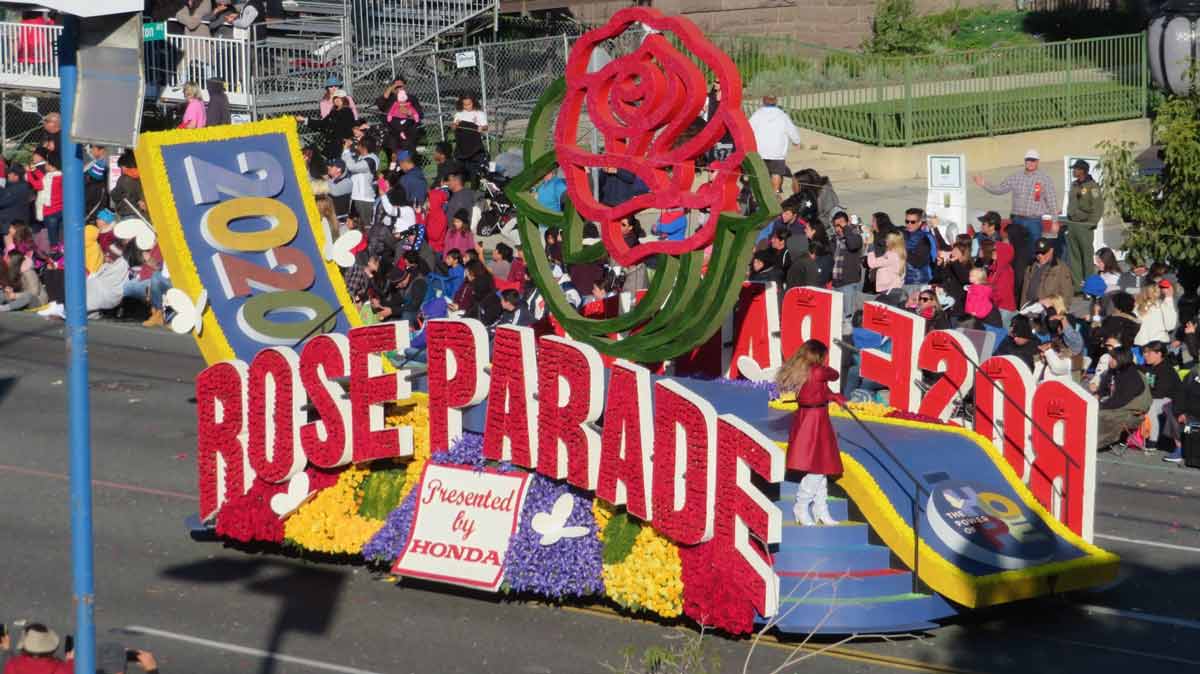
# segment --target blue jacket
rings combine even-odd
[[[685,212],[684,214],[670,221],[659,221],[653,229],[654,233],[661,235],[667,240],[672,241],[679,241],[684,239],[686,235],[687,223],[687,216]]]
[[[937,245],[933,234],[929,230],[921,229],[915,232],[904,230],[904,234],[907,259],[905,285],[928,283],[932,278],[932,262],[937,253]],[[922,241],[928,242],[929,250],[925,260],[918,260],[916,255]]]
[[[567,190],[567,186],[565,180],[559,177],[554,177],[549,180],[543,181],[535,190],[537,200],[542,207],[555,212],[562,212],[562,199]]]
[[[415,168],[411,170],[402,172],[399,179],[399,185],[404,189],[409,205],[415,204],[419,205],[425,201],[428,190],[426,180],[420,169]]]
[[[464,268],[462,264],[449,268],[446,274],[434,273],[427,274],[428,288],[425,302],[436,298],[435,291],[440,289],[444,298],[453,298],[464,283]]]

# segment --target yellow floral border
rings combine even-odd
[[[169,182],[162,150],[173,145],[210,142],[280,133],[285,136],[308,224],[314,236],[318,253],[325,248],[326,238],[303,160],[295,120],[287,117],[243,124],[147,133],[141,134],[135,151],[143,188],[162,253],[170,271],[172,284],[194,298],[203,287],[188,245]],[[195,338],[202,354],[209,365],[237,357],[213,312],[207,310],[203,316],[202,333]],[[361,320],[346,289],[340,268],[334,263],[320,259],[350,327],[361,326]],[[220,290],[210,288],[210,295]]]
[[[1116,579],[1120,560],[1118,556],[1085,541],[1047,511],[1033,495],[1012,468],[985,437],[969,429],[918,421],[874,416],[872,422],[901,427],[957,434],[980,446],[1026,506],[1042,518],[1054,533],[1086,555],[1077,559],[981,576],[965,573],[928,546],[920,547],[920,577],[935,591],[964,606],[978,608],[1037,596],[1086,588],[1111,582]],[[843,452],[844,473],[838,484],[845,490],[889,548],[908,568],[913,566],[914,531],[912,527],[895,509],[878,484],[864,467],[851,456]],[[841,409],[831,409],[831,415],[846,418],[851,416]],[[772,401],[772,407],[787,409],[782,402]]]

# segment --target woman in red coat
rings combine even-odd
[[[816,340],[808,340],[781,367],[776,379],[780,395],[795,392],[795,402],[798,406],[790,431],[787,455],[787,469],[806,473],[800,482],[793,511],[796,521],[803,525],[823,524],[832,525],[837,523],[830,514],[828,506],[827,476],[841,474],[843,469],[835,433],[829,418],[828,405],[830,401],[844,402],[844,397],[829,390],[828,383],[839,379],[838,371],[823,364],[828,356],[828,347]]]

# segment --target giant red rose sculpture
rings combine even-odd
[[[617,13],[607,25],[584,34],[572,48],[566,67],[566,90],[555,130],[555,152],[575,208],[583,217],[598,223],[606,249],[618,264],[631,265],[654,253],[680,254],[707,247],[713,240],[718,218],[709,218],[694,234],[681,241],[658,241],[629,247],[621,236],[619,219],[646,209],[702,209],[716,214],[735,208],[741,161],[754,146],[754,137],[741,106],[741,78],[732,60],[704,37],[693,23],[680,17],[665,17],[653,10],[634,8]],[[589,169],[625,170],[638,177],[650,191],[616,205],[602,205],[591,192]],[[623,33],[636,23],[652,30],[632,53],[618,57],[595,72],[588,72],[599,45]],[[690,137],[685,136],[709,103],[705,72],[671,44],[666,35],[672,35],[718,76],[719,95],[701,130]],[[726,135],[733,137],[733,152],[709,165],[710,180],[696,187],[696,161]],[[577,140],[586,108],[586,118],[595,126],[604,140],[604,152],[600,155],[580,147]]]
[[[532,113],[524,147],[525,170],[505,187],[516,207],[527,268],[555,319],[573,339],[590,344],[603,353],[642,363],[669,360],[708,340],[733,310],[757,232],[780,211],[762,160],[754,150],[754,138],[741,107],[741,79],[733,61],[702,36],[698,28],[684,17],[667,17],[650,8],[630,8],[617,12],[609,23],[580,37],[570,54],[564,78],[549,86]],[[583,316],[568,300],[554,277],[539,225],[560,227],[563,232],[562,261],[569,265],[609,259],[624,268],[653,258],[654,278],[629,311],[614,317]],[[622,218],[644,211],[692,211],[697,230],[682,240],[626,241],[620,230]],[[539,204],[530,191],[557,166],[565,173],[568,197],[561,213]],[[644,189],[630,198],[592,194],[591,178],[594,171],[615,171],[628,183],[640,182]],[[621,37],[638,37],[637,47],[601,65],[602,45]],[[603,142],[603,153],[578,144],[584,122],[594,126]],[[737,196],[743,179],[748,183],[756,207],[748,216],[739,214]],[[585,241],[583,231],[589,220],[602,232],[599,242]],[[708,73],[714,78],[719,93],[710,102],[707,92]],[[721,154],[708,152],[723,143]],[[703,175],[697,167],[707,159]]]

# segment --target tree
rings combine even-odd
[[[1153,139],[1160,146],[1165,167],[1161,176],[1144,176],[1139,173],[1131,142],[1119,143],[1104,141],[1099,144],[1104,153],[1102,161],[1105,194],[1129,224],[1123,248],[1138,261],[1166,261],[1177,267],[1200,268],[1200,182],[1200,89],[1194,89],[1189,95],[1168,98],[1159,108],[1153,126]]]

